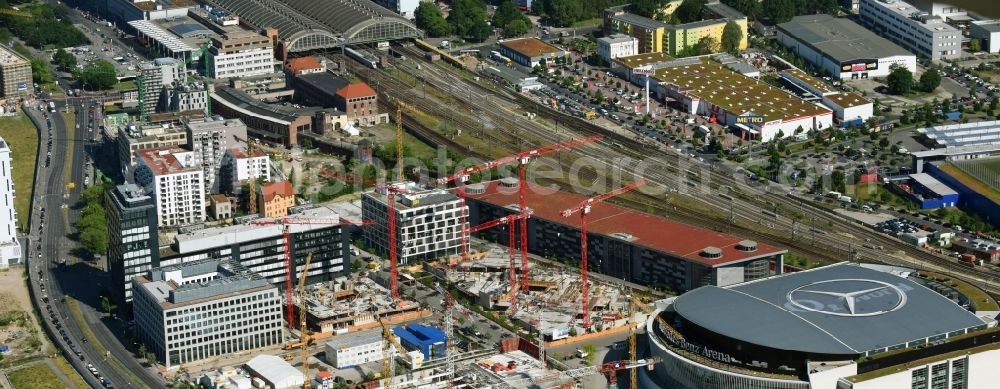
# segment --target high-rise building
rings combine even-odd
[[[200,166],[195,165],[193,152],[176,147],[138,150],[138,163],[135,169],[135,182],[144,188],[156,203],[158,226],[179,226],[204,222],[206,216],[205,201],[204,174]]]
[[[183,265],[157,268],[133,280],[134,297],[133,306],[137,335],[167,368],[206,359],[280,344],[283,340],[281,296],[277,288],[262,277],[231,261],[206,260]]]
[[[185,77],[183,64],[174,58],[158,58],[150,62],[142,63],[139,70],[142,84],[139,92],[143,98],[143,105],[147,114],[165,110],[169,105],[169,98],[164,89],[165,86],[169,87],[174,85],[174,81],[185,82]]]
[[[961,58],[962,32],[957,28],[945,22],[941,17],[925,12],[906,2],[899,0],[860,0],[860,20],[867,27],[920,56],[934,60]]]
[[[218,173],[222,166],[222,162],[227,150],[239,146],[242,140],[247,140],[247,126],[238,119],[223,119],[220,115],[213,118],[200,121],[191,121],[186,124],[188,147],[193,152],[195,165],[201,166],[205,177],[205,188],[208,193],[220,193],[220,184],[217,179]]]
[[[0,97],[9,98],[26,96],[31,93],[33,88],[31,65],[30,61],[6,46],[7,45],[0,45],[0,89]]]
[[[17,238],[17,214],[14,204],[15,190],[12,178],[12,154],[9,146],[4,139],[0,137],[0,267],[7,267],[20,263],[22,259],[22,253],[20,244]]]
[[[122,307],[132,301],[132,279],[154,268],[159,267],[159,250],[156,206],[152,198],[139,186],[126,183],[107,192],[107,211],[106,215],[109,241],[107,259],[109,272],[113,281],[111,287],[114,300]]]
[[[208,92],[208,88],[202,82],[176,82],[172,85],[165,88],[166,98],[163,110],[167,112],[202,111],[206,111],[209,105]]]
[[[260,178],[267,182],[271,179],[270,172],[269,157],[259,150],[255,150],[252,155],[245,151],[239,148],[231,148],[226,150],[221,163],[218,181],[219,185],[219,189],[222,193],[235,194],[240,191],[242,183],[251,178]]]
[[[136,163],[137,154],[140,150],[184,145],[188,143],[187,135],[183,128],[170,124],[153,125],[149,124],[128,124],[119,128],[116,138],[120,170],[125,177],[131,177]]]
[[[462,240],[461,234],[463,218],[462,200],[453,193],[442,190],[423,190],[411,182],[393,184],[415,194],[395,194],[395,202],[398,264],[404,264],[421,260],[430,260],[460,253]],[[389,249],[387,196],[385,190],[365,193],[362,202],[362,219],[375,221],[373,225],[364,228],[366,245],[375,249],[379,255],[386,255]]]
[[[274,72],[274,49],[268,37],[251,31],[240,30],[227,33],[220,37],[213,37],[209,49],[209,64],[210,78],[221,79],[236,77],[251,77],[269,74]]]

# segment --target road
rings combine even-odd
[[[80,128],[70,128],[60,114],[48,114],[51,120],[53,137],[52,164],[47,169],[40,163],[38,168],[31,224],[31,241],[41,243],[29,248],[29,272],[34,297],[40,308],[47,304],[41,299],[47,295],[53,314],[43,313],[46,328],[74,366],[89,383],[95,387],[102,386],[87,369],[85,363],[92,363],[97,370],[114,384],[123,387],[159,387],[165,382],[152,371],[142,367],[123,346],[114,334],[125,334],[122,328],[109,329],[101,320],[101,315],[96,312],[102,282],[106,282],[106,274],[84,263],[72,260],[77,245],[66,237],[74,232],[70,227],[79,216],[80,208],[76,207],[85,174],[89,138],[87,129],[89,100],[75,100],[71,108],[75,110],[75,123],[81,123]],[[65,296],[72,296],[83,315],[85,323],[77,323]],[[45,114],[35,109],[28,109],[31,119],[43,129],[47,128]],[[98,347],[87,341],[84,329],[89,330],[104,349],[109,350],[107,354],[98,351]],[[67,336],[62,337],[52,319],[58,319]],[[72,351],[73,346],[80,348],[83,358],[76,357]],[[40,216],[43,207],[46,211],[46,224],[42,226]],[[78,183],[77,189],[67,191],[68,182]],[[69,263],[62,266],[57,262],[61,259],[68,259]]]

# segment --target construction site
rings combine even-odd
[[[511,261],[508,248],[486,244],[483,251],[469,255],[467,259],[454,264],[446,277],[448,282],[456,288],[461,295],[486,310],[504,312],[524,329],[533,334],[540,335],[547,341],[555,341],[582,334],[625,326],[629,323],[629,309],[630,297],[627,290],[618,285],[591,278],[587,287],[594,297],[588,299],[586,311],[592,324],[587,331],[581,313],[583,302],[581,293],[582,281],[580,272],[576,269],[539,262],[529,262],[528,269],[530,276],[525,294],[519,280],[511,281]],[[429,271],[441,277],[445,275],[443,262],[431,262],[426,265]],[[636,323],[646,320],[642,315],[636,315],[631,322]],[[512,268],[515,273],[520,270],[517,265]]]
[[[428,315],[429,311],[422,311],[418,303],[400,298],[394,301],[391,297],[388,289],[362,274],[356,273],[346,279],[313,284],[305,287],[305,304],[307,308],[307,326],[316,338],[356,331],[361,329],[378,327],[375,314],[391,323],[416,319]],[[296,306],[301,306],[302,302],[296,297]]]

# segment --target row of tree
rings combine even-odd
[[[744,14],[751,19],[768,19],[775,23],[783,23],[789,21],[794,16],[819,13],[836,14],[838,10],[837,0],[721,0],[721,2],[730,6]]]
[[[83,207],[80,217],[75,226],[79,233],[79,240],[85,249],[94,255],[102,255],[107,251],[108,243],[108,236],[107,223],[105,217],[106,213],[104,201],[104,194],[111,186],[98,184],[87,188],[80,194],[80,201]]]

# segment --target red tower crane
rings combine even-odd
[[[519,182],[518,191],[520,216],[520,243],[522,291],[528,292],[527,225],[528,214],[525,199],[526,178],[525,167],[531,158],[541,156],[558,151],[574,148],[604,139],[602,135],[594,135],[588,137],[570,140],[534,149],[522,151],[516,154],[508,156],[463,169],[449,176],[437,179],[436,183],[440,185],[456,182],[460,186],[467,181],[471,175],[482,171],[514,163],[518,163],[518,172]],[[466,258],[468,254],[468,239],[473,231],[467,230],[463,222],[462,251],[462,258]],[[465,192],[459,186],[458,194],[462,199],[463,213]]]
[[[593,205],[600,203],[610,198],[624,194],[644,185],[649,181],[642,179],[634,183],[585,200],[576,206],[562,211],[561,213],[563,217],[569,217],[578,212],[580,213],[581,227],[581,275],[582,283],[581,292],[583,325],[586,329],[590,327],[590,319],[588,313],[588,266],[587,225],[586,221]]]
[[[529,211],[524,213],[520,213],[502,217],[497,219],[485,222],[469,229],[469,234],[478,232],[498,226],[502,224],[506,224],[508,228],[508,237],[510,261],[509,277],[510,291],[510,314],[516,309],[516,300],[517,296],[516,281],[517,265],[515,259],[516,246],[515,245],[515,236],[514,231],[516,222],[528,218],[534,213]],[[527,280],[522,278],[522,282],[527,282]]]
[[[343,219],[324,219],[302,218],[282,218],[278,219],[254,220],[249,224],[258,225],[283,225],[283,237],[285,264],[286,270],[285,279],[286,305],[289,328],[294,328],[292,294],[292,272],[290,238],[290,233],[289,226],[293,224],[322,225],[361,225],[374,224],[370,220],[354,221]],[[304,269],[304,273],[309,269]]]

